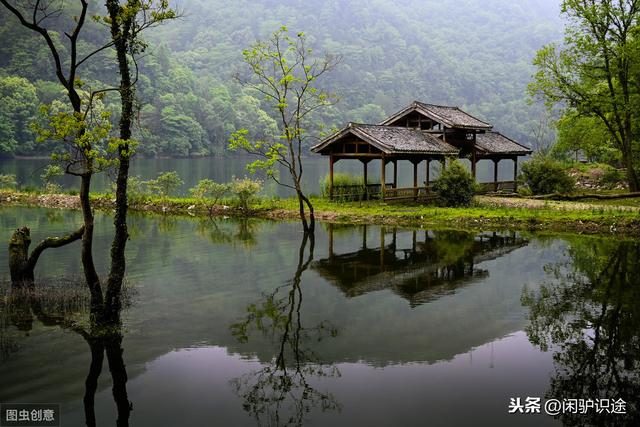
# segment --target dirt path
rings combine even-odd
[[[540,209],[544,208],[562,210],[589,210],[620,211],[640,212],[640,208],[631,206],[612,206],[593,204],[582,202],[556,201],[515,198],[491,196],[477,196],[476,200],[485,205],[507,207],[533,209]]]

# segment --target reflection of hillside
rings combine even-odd
[[[411,242],[407,244],[399,244],[397,240],[397,229],[388,232],[383,228],[379,228],[379,244],[375,246],[367,243],[367,226],[362,227],[362,246],[358,251],[335,255],[333,247],[334,238],[332,226],[329,230],[329,257],[315,262],[312,266],[321,276],[337,287],[349,298],[380,290],[389,289],[409,302],[412,307],[431,301],[439,297],[450,293],[457,288],[489,275],[488,271],[475,267],[479,263],[501,257],[516,249],[527,245],[527,241],[513,233],[503,235],[496,233],[475,235],[463,232],[421,232],[415,231],[411,232]]]

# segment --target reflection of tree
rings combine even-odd
[[[313,236],[305,233],[300,248],[297,270],[292,280],[285,285],[278,287],[258,304],[248,305],[246,319],[231,326],[232,332],[240,342],[247,342],[254,331],[272,339],[278,347],[272,361],[261,369],[245,375],[232,381],[237,394],[244,399],[243,408],[255,417],[259,425],[303,425],[305,415],[318,406],[323,411],[340,409],[340,405],[331,394],[314,388],[309,382],[308,378],[335,377],[340,375],[336,366],[322,363],[317,355],[309,346],[310,342],[317,342],[328,336],[335,337],[338,331],[328,322],[323,322],[312,328],[303,327],[301,314],[303,297],[301,286],[302,275],[312,262],[314,246]],[[304,255],[308,240],[310,240],[310,249],[306,261]]]
[[[122,335],[119,313],[107,321],[102,313],[90,313],[90,302],[85,287],[79,283],[63,282],[56,285],[35,285],[23,288],[14,288],[0,300],[0,351],[3,357],[10,357],[9,353],[17,348],[8,333],[10,323],[20,331],[28,332],[33,328],[34,318],[46,326],[58,326],[75,332],[82,336],[89,346],[91,353],[91,362],[85,384],[84,406],[87,426],[95,426],[96,422],[94,404],[98,381],[106,354],[113,385],[112,390],[118,413],[117,426],[127,426],[131,407],[126,391],[127,374],[123,358]],[[87,328],[83,326],[86,317],[91,319]]]
[[[209,239],[212,243],[231,244],[235,244],[239,243],[246,247],[254,246],[257,242],[255,235],[257,222],[249,218],[241,218],[222,222],[212,217],[200,220],[197,228],[199,233]],[[224,224],[227,223],[235,225],[235,230]]]
[[[96,426],[95,409],[95,394],[97,390],[98,380],[102,370],[105,352],[112,379],[112,392],[116,405],[118,417],[116,423],[117,427],[124,427],[129,425],[129,418],[132,406],[128,399],[126,384],[128,379],[123,358],[122,335],[118,327],[110,331],[95,335],[84,335],[91,351],[91,363],[85,383],[85,394],[83,399],[85,411],[86,423],[89,427]]]
[[[640,389],[640,287],[640,243],[588,240],[574,243],[569,252],[572,259],[572,266],[560,263],[546,267],[557,279],[552,283],[542,285],[539,292],[524,292],[523,303],[530,308],[530,323],[526,330],[530,340],[544,350],[552,346],[557,348],[554,358],[557,371],[548,393],[549,397],[562,398],[622,399],[627,402],[627,415],[589,413],[589,419],[584,415],[564,415],[561,420],[567,425],[640,425],[639,403]]]

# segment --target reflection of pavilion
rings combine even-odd
[[[417,306],[452,292],[457,288],[489,274],[487,270],[476,268],[477,264],[503,256],[516,249],[527,245],[527,241],[514,233],[484,233],[476,235],[470,233],[454,231],[415,231],[399,232],[405,235],[410,232],[411,243],[399,244],[397,228],[389,231],[382,227],[379,230],[379,243],[372,245],[367,240],[367,226],[362,226],[362,244],[360,249],[354,252],[339,254],[334,254],[334,227],[329,224],[329,257],[312,263],[312,268],[337,287],[348,297],[354,297],[379,290],[388,289],[408,300],[411,306]]]

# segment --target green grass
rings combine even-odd
[[[312,199],[317,218],[324,221],[344,223],[388,224],[414,226],[449,226],[457,228],[493,228],[500,229],[513,228],[539,230],[597,233],[609,233],[613,230],[636,235],[640,234],[640,212],[636,209],[620,209],[619,206],[640,207],[640,198],[586,202],[544,202],[536,201],[535,206],[520,207],[502,205],[513,200],[517,203],[529,203],[528,199],[505,199],[477,197],[472,207],[448,208],[410,203],[387,203],[379,201],[347,202],[334,202],[317,197]],[[246,212],[237,207],[237,202],[231,198],[225,198],[217,203],[214,215],[248,215],[253,217],[296,220],[298,215],[298,203],[296,199],[263,198],[257,199],[252,203],[250,212]],[[174,215],[208,215],[210,202],[195,197],[172,197],[144,196],[131,201],[130,206],[132,211],[155,212]],[[13,203],[27,205],[42,205],[42,201],[34,193],[20,193],[13,190],[0,191],[1,198],[11,197]],[[113,194],[92,194],[92,200],[95,208],[113,209]]]

